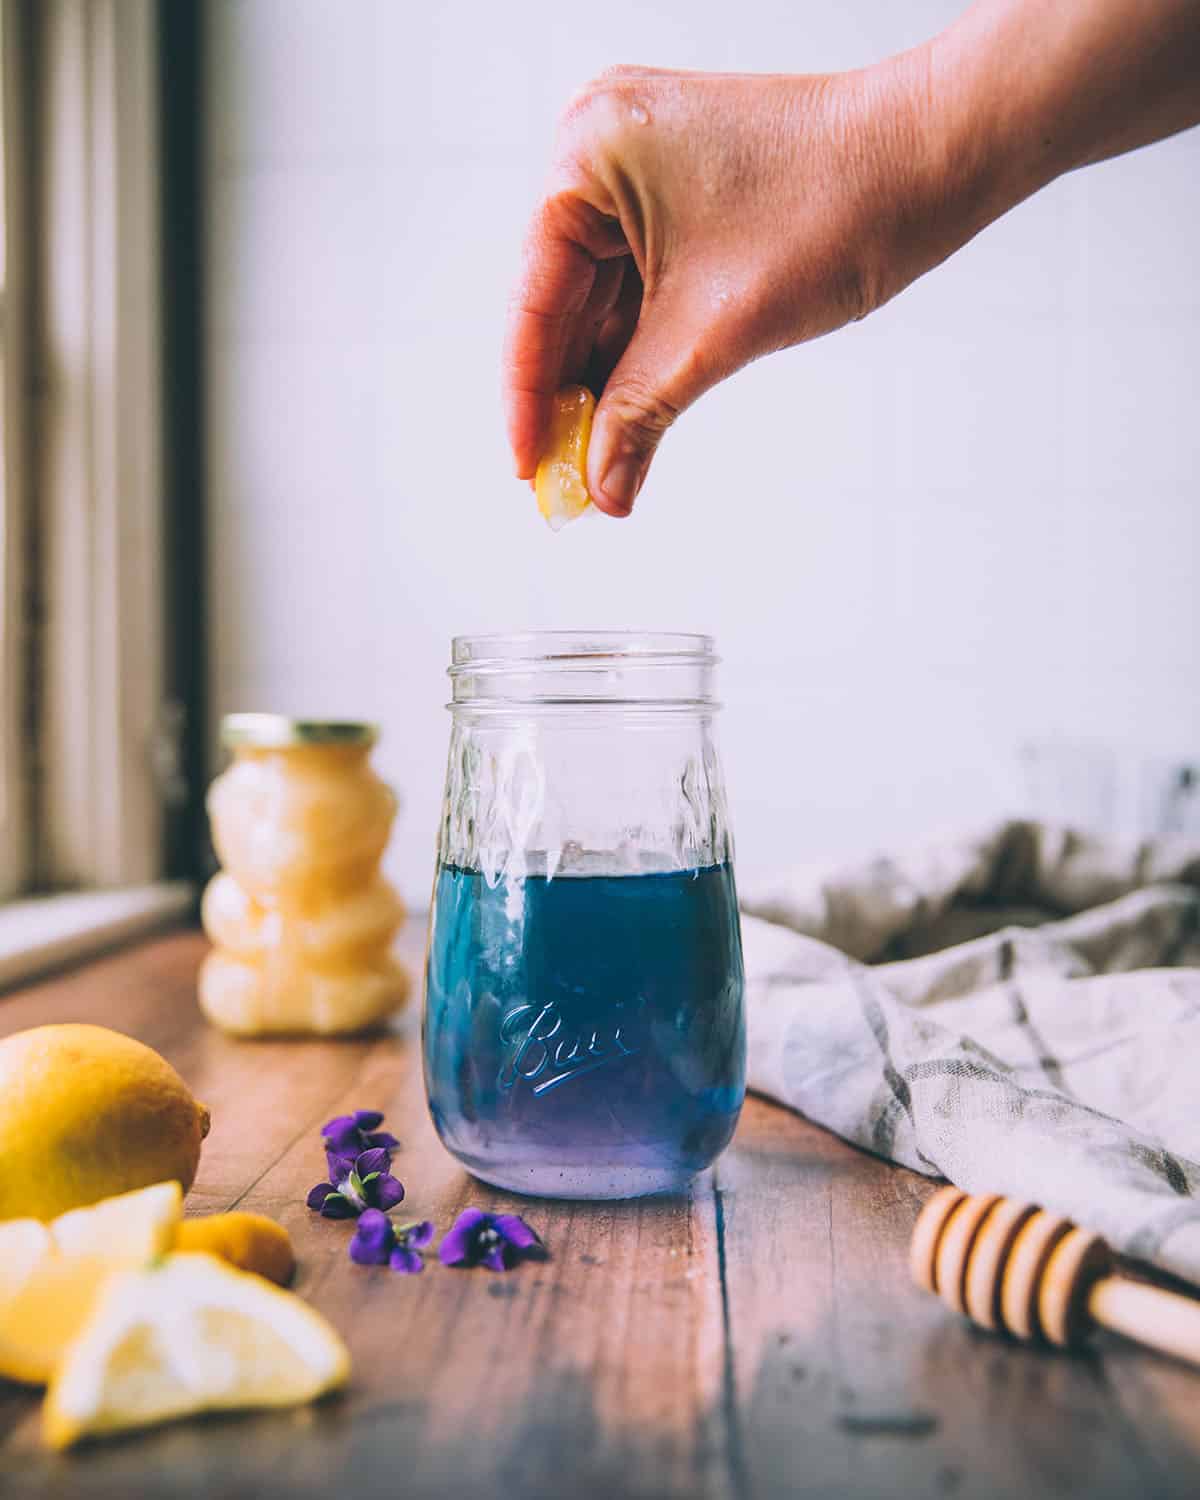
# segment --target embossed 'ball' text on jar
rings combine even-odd
[[[444,1144],[476,1177],[519,1192],[559,1197],[612,1198],[676,1190],[711,1162],[730,1140],[743,1102],[745,1069],[742,953],[726,802],[714,731],[714,643],[699,635],[566,632],[455,639],[452,650],[453,720],[431,921],[423,1034],[425,1079],[432,1118]]]

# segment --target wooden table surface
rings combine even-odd
[[[36,1395],[0,1381],[0,1495],[68,1500],[273,1497],[571,1497],[735,1497],[816,1496],[1107,1497],[1200,1496],[1200,1375],[1112,1338],[1080,1357],[1018,1347],[972,1330],[910,1284],[904,1258],[910,1228],[933,1183],[856,1151],[785,1110],[750,1099],[731,1149],[682,1196],[604,1205],[517,1199],[477,1184],[441,1149],[425,1114],[415,1013],[394,1032],[362,1042],[235,1042],[204,1025],[193,992],[203,939],[189,931],[157,939],[0,999],[0,1033],[67,1018],[116,1026],[164,1052],[211,1110],[213,1122],[188,1210],[208,1212],[242,1206],[273,1215],[289,1228],[301,1263],[295,1287],[341,1330],[354,1356],[351,1388],[314,1408],[185,1422],[56,1457],[39,1449]],[[520,1208],[545,1237],[552,1259],[502,1275],[429,1266],[420,1277],[354,1267],[345,1254],[350,1228],[309,1213],[303,1196],[323,1174],[318,1129],[329,1116],[358,1107],[381,1107],[402,1144],[393,1168],[409,1188],[405,1209],[444,1228],[466,1204]]]

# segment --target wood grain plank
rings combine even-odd
[[[730,1495],[722,1400],[723,1346],[714,1203],[709,1176],[676,1198],[616,1204],[569,1204],[519,1199],[478,1185],[441,1149],[425,1109],[415,1016],[380,1037],[365,1042],[249,1043],[231,1041],[202,1026],[169,1023],[143,992],[164,975],[155,961],[166,955],[172,997],[187,989],[202,947],[192,936],[169,939],[126,971],[138,981],[118,1005],[122,966],[117,960],[22,998],[16,1024],[67,1017],[104,1020],[159,1044],[213,1111],[213,1125],[189,1208],[218,1209],[236,1202],[274,1214],[290,1229],[301,1265],[295,1288],[329,1316],[352,1347],[356,1378],[344,1397],[308,1412],[184,1425],[53,1461],[39,1452],[32,1403],[9,1433],[4,1457],[19,1475],[17,1494],[49,1494],[68,1475],[73,1494],[166,1494],[282,1495],[340,1486],[351,1473],[370,1492],[384,1492],[401,1466],[406,1495],[469,1495],[512,1483],[526,1496],[559,1495],[566,1471],[579,1495]],[[355,1107],[381,1107],[402,1143],[393,1167],[409,1187],[405,1210],[446,1228],[465,1203],[522,1210],[545,1236],[553,1258],[503,1276],[431,1266],[418,1278],[354,1267],[345,1256],[351,1228],[310,1214],[302,1198],[324,1169],[317,1128],[329,1115]]]
[[[718,1190],[727,1202],[726,1259],[742,1426],[750,1495],[960,1495],[966,1497],[1067,1494],[1117,1498],[1153,1492],[1154,1474],[1106,1384],[1102,1362],[1018,1346],[977,1331],[909,1282],[906,1245],[920,1205],[937,1185],[859,1152],[764,1104],[748,1106],[746,1128],[717,1167]]]
[[[1102,1360],[1105,1377],[1139,1448],[1143,1468],[1148,1476],[1147,1491],[1166,1500],[1194,1500],[1200,1493],[1200,1376],[1192,1369],[1105,1333],[1095,1341]]]
[[[827,1139],[784,1112],[753,1098],[748,1100],[735,1141],[716,1166],[717,1189],[722,1206],[723,1256],[732,1341],[729,1378],[738,1425],[735,1440],[744,1495],[836,1495],[846,1493],[849,1471],[848,1444],[831,1419],[838,1378],[831,1336],[834,1265],[829,1231],[835,1158]]]
[[[838,1286],[838,1346],[844,1405],[838,1419],[854,1423],[851,1476],[855,1487],[870,1494],[890,1483],[917,1495],[949,1489],[964,1496],[1079,1493],[1096,1499],[1141,1494],[1145,1477],[1135,1445],[1095,1361],[1009,1342],[978,1330],[910,1283],[906,1252],[912,1225],[933,1184],[860,1155],[842,1180],[835,1206],[835,1236],[845,1269]],[[895,1433],[871,1418],[899,1416]],[[911,1413],[913,1427],[905,1432],[902,1419]],[[923,1418],[936,1423],[924,1438]]]
[[[777,1496],[1124,1496],[1200,1494],[1199,1376],[1109,1339],[1083,1360],[1021,1347],[978,1333],[910,1285],[904,1256],[911,1226],[933,1183],[856,1151],[786,1111],[751,1099],[731,1150],[683,1196],[603,1205],[520,1199],[476,1184],[439,1146],[424,1105],[416,1013],[372,1038],[348,1042],[234,1042],[205,1027],[194,1002],[194,976],[204,943],[191,932],[156,941],[0,1000],[0,1034],[51,1019],[86,1019],[120,1027],[164,1051],[214,1113],[189,1212],[243,1205],[271,1213],[289,1227],[301,1262],[296,1286],[344,1332],[354,1357],[354,1381],[344,1396],[302,1411],[185,1423],[56,1459],[38,1449],[35,1397],[0,1382],[0,1451],[6,1494],[23,1497],[262,1497],[320,1495],[466,1497],[513,1490],[527,1500],[560,1495],[769,1500]],[[381,1107],[402,1143],[393,1166],[409,1188],[404,1211],[446,1227],[465,1204],[521,1210],[545,1236],[553,1257],[503,1276],[431,1266],[418,1278],[354,1267],[345,1255],[351,1228],[310,1214],[302,1198],[324,1169],[317,1131],[328,1116],[355,1107]],[[414,923],[406,939],[417,954],[422,936]]]

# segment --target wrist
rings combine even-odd
[[[967,31],[965,21],[909,52],[899,54],[855,76],[867,104],[869,138],[884,173],[874,192],[880,205],[873,254],[874,306],[882,303],[956,251],[997,218],[1066,169],[1056,158],[1055,141],[1040,138],[1032,101],[995,52]]]
[[[1075,6],[1052,0],[1031,0],[1025,4],[1002,3],[977,4],[919,50],[927,80],[928,109],[961,242],[1082,161],[1068,105],[1076,84],[1073,73],[1086,38],[1073,33]]]

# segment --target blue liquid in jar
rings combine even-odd
[[[745,1043],[741,941],[732,868],[725,865],[663,874],[536,876],[488,885],[481,874],[444,864],[436,875],[423,1035],[425,1078],[431,1114],[443,1142],[475,1175],[497,1185],[536,1195],[590,1198],[624,1197],[678,1189],[716,1157],[733,1133],[744,1097]]]

